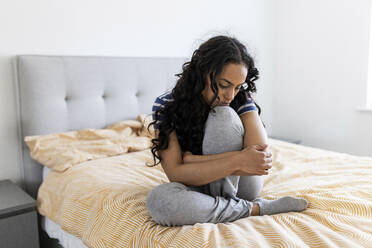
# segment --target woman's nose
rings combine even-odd
[[[227,91],[225,95],[224,96],[225,100],[227,100],[227,101],[231,102],[235,96],[235,90],[233,89],[228,91]]]

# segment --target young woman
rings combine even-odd
[[[272,155],[267,144],[267,135],[259,116],[262,111],[250,94],[257,91],[254,81],[258,79],[258,72],[251,57],[243,44],[233,37],[216,36],[203,43],[193,54],[191,60],[183,65],[183,73],[177,74],[179,78],[173,90],[158,97],[153,106],[153,115],[156,138],[152,140],[154,161],[158,159],[170,182],[155,187],[149,194],[146,200],[146,206],[154,221],[161,225],[172,226],[209,222],[214,223],[233,221],[245,217],[257,215],[266,215],[294,211],[301,211],[307,208],[306,199],[287,196],[274,200],[258,198],[263,186],[263,175],[267,175],[272,166]]]

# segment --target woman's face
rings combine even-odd
[[[211,104],[211,108],[217,105],[225,106],[230,104],[239,91],[242,86],[245,82],[247,76],[248,70],[244,64],[235,64],[231,63],[225,65],[222,70],[220,74],[216,77],[216,81],[218,89],[218,96],[220,100],[218,104],[218,98]],[[211,88],[211,84],[210,79],[208,73],[206,80],[206,86],[202,92],[205,101],[210,104],[214,96],[214,93]]]

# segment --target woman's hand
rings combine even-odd
[[[268,175],[268,170],[272,168],[272,154],[269,149],[267,144],[262,145],[252,145],[245,148],[236,156],[239,156],[238,161],[237,169],[232,175],[248,176],[257,175]]]

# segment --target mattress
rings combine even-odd
[[[49,218],[46,216],[41,216],[41,226],[46,233],[47,233],[50,238],[53,238],[58,240],[60,245],[61,245],[65,248],[87,248],[80,239],[72,235],[65,231],[57,224]],[[42,172],[42,178],[43,182],[44,180],[50,171],[50,169],[49,168],[44,166]]]
[[[45,179],[39,190],[38,209],[41,214],[48,217],[64,230],[79,239],[88,247],[262,247],[372,247],[372,158],[355,156],[308,147],[270,139],[269,143],[273,154],[273,167],[270,174],[264,177],[264,186],[260,197],[274,199],[287,195],[307,198],[310,205],[304,212],[293,212],[267,216],[254,216],[227,223],[200,223],[178,227],[167,227],[156,224],[146,210],[145,199],[151,189],[159,184],[168,182],[165,174],[161,167],[146,167],[146,162],[152,161],[149,149],[141,151],[88,161],[76,165],[62,173],[52,171]]]

